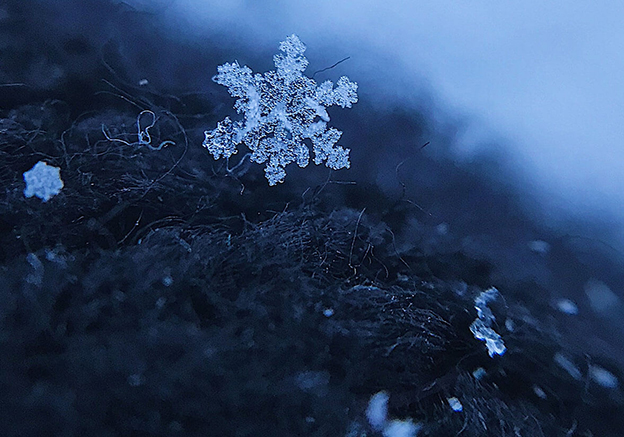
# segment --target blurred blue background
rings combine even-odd
[[[525,177],[523,187],[536,196],[550,219],[558,222],[574,214],[612,224],[616,230],[613,244],[624,245],[624,72],[624,2],[602,0],[557,2],[530,0],[519,2],[483,0],[478,1],[454,0],[417,1],[397,0],[316,0],[312,1],[272,0],[255,1],[247,0],[128,0],[129,4],[143,10],[166,11],[178,36],[221,35],[226,42],[259,51],[258,56],[275,53],[278,42],[291,33],[297,33],[308,46],[307,55],[311,62],[308,74],[347,56],[351,57],[336,74],[347,74],[352,79],[374,84],[374,89],[360,88],[361,93],[373,94],[377,105],[426,105],[436,122],[436,129],[453,137],[452,150],[457,160],[470,160],[479,152],[499,148]],[[272,65],[249,65],[255,71],[264,71]]]

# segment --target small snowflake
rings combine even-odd
[[[265,174],[270,186],[283,182],[286,175],[285,167],[294,161],[302,168],[309,164],[309,146],[302,141],[309,139],[314,153],[314,163],[318,165],[325,162],[326,166],[335,170],[350,167],[349,156],[350,150],[336,145],[342,134],[339,130],[326,126],[330,119],[325,107],[336,105],[349,108],[357,101],[357,84],[344,76],[339,79],[335,87],[331,81],[326,81],[318,86],[314,80],[303,75],[308,63],[304,55],[306,47],[295,34],[279,44],[281,53],[274,56],[275,71],[270,71],[263,74],[255,74],[246,66],[241,66],[236,62],[218,66],[218,74],[212,79],[217,83],[226,86],[231,96],[238,98],[234,106],[239,114],[244,113],[244,120],[234,122],[226,117],[214,130],[206,131],[203,146],[208,149],[215,159],[230,157],[238,152],[237,146],[244,143],[251,152],[251,161],[265,165]]]
[[[478,318],[474,320],[470,326],[470,330],[475,338],[485,343],[490,357],[497,355],[503,355],[506,351],[506,347],[502,338],[492,327],[495,321],[495,317],[492,311],[489,307],[489,303],[497,299],[499,292],[495,287],[492,287],[480,293],[475,299],[475,307]]]
[[[60,177],[60,168],[49,166],[44,161],[40,161],[29,170],[23,173],[23,177],[26,184],[24,195],[27,197],[37,196],[45,202],[60,192],[64,185]]]

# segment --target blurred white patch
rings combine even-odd
[[[329,382],[329,373],[322,371],[305,371],[299,373],[296,377],[296,383],[299,388],[303,391],[308,392],[313,392],[321,396],[326,393]]]
[[[369,423],[372,428],[378,431],[382,430],[386,421],[388,408],[387,406],[389,398],[388,394],[382,391],[377,393],[370,398],[366,412],[366,416]]]
[[[596,313],[604,313],[614,311],[621,304],[620,299],[604,282],[594,279],[590,279],[586,284],[584,288],[591,307]]]
[[[387,420],[389,395],[384,391],[380,391],[371,397],[366,412],[367,419],[371,427],[376,431],[380,431],[384,437],[415,437],[421,428],[420,424],[414,424],[411,419],[401,420]]]
[[[618,380],[616,376],[607,370],[597,365],[592,365],[594,366],[590,366],[589,371],[590,378],[595,382],[603,387],[608,388],[616,388],[618,385]]]
[[[505,324],[505,326],[508,331],[513,332],[515,328],[515,324],[513,320],[511,319],[506,319]]]
[[[436,226],[436,232],[441,235],[447,235],[449,231],[449,225],[446,223],[442,223]]]
[[[574,315],[578,314],[578,308],[576,304],[572,301],[570,299],[562,298],[558,300],[557,300],[555,305],[558,310],[566,314],[570,315]]]
[[[464,295],[468,289],[468,285],[463,281],[457,281],[453,286],[453,291],[460,296]]]
[[[44,267],[38,257],[33,253],[29,253],[26,258],[31,267],[32,267],[33,271],[26,276],[26,282],[34,285],[40,287],[42,283],[44,275]]]
[[[166,303],[167,299],[164,297],[159,297],[156,302],[156,306],[158,309],[162,309]]]
[[[579,380],[581,379],[581,373],[577,366],[569,359],[562,354],[557,352],[554,357],[554,361],[562,368],[571,375],[574,379]]]
[[[541,399],[546,399],[547,397],[547,396],[543,389],[536,385],[534,385],[533,388],[534,393]]]
[[[415,437],[420,429],[420,425],[414,424],[410,419],[404,421],[400,420],[393,420],[388,423],[384,429],[382,433],[384,437]]]
[[[133,387],[137,387],[143,385],[145,382],[145,377],[141,374],[133,374],[129,376],[128,375],[127,381],[129,385]]]
[[[472,374],[473,374],[473,377],[478,380],[482,378],[487,374],[484,368],[480,367],[476,369],[475,369]]]
[[[531,251],[544,255],[548,253],[550,249],[550,244],[544,241],[540,240],[534,240],[530,242],[529,241],[528,245]]]

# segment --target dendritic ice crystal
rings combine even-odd
[[[244,144],[251,152],[251,161],[261,164],[266,163],[265,174],[270,186],[283,182],[286,175],[285,167],[294,161],[302,168],[308,165],[310,157],[309,146],[304,143],[307,138],[312,146],[315,164],[325,163],[327,167],[336,170],[350,167],[349,156],[350,150],[336,144],[343,133],[327,125],[330,119],[325,108],[334,105],[350,108],[357,100],[357,83],[350,81],[346,76],[340,77],[335,86],[329,80],[319,84],[302,74],[309,63],[303,54],[306,48],[296,35],[291,35],[279,44],[281,53],[274,56],[275,71],[270,71],[263,74],[254,73],[246,66],[240,66],[237,62],[220,65],[217,74],[212,80],[227,87],[231,96],[238,99],[234,106],[239,114],[244,113],[244,120],[234,122],[228,117],[218,123],[216,129],[206,132],[203,144],[215,158],[229,158],[238,152],[237,146]]]

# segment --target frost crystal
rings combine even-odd
[[[475,299],[475,307],[478,318],[471,324],[470,329],[475,339],[485,342],[489,356],[502,355],[506,352],[506,347],[502,338],[492,327],[495,321],[495,317],[488,304],[496,299],[498,295],[498,290],[492,286],[491,288],[480,293]]]
[[[286,38],[279,46],[281,53],[274,56],[275,71],[270,71],[263,74],[255,74],[246,66],[241,66],[236,62],[219,66],[214,81],[227,87],[231,96],[238,98],[234,106],[239,114],[244,113],[244,120],[234,122],[226,117],[214,130],[206,131],[203,146],[208,149],[215,159],[230,157],[238,152],[237,146],[244,143],[251,152],[251,161],[261,164],[266,163],[265,174],[270,186],[283,182],[286,175],[285,167],[294,161],[302,168],[309,164],[309,146],[302,141],[309,138],[314,154],[314,163],[318,165],[324,162],[326,166],[335,170],[349,167],[349,149],[336,145],[342,134],[339,130],[326,126],[330,119],[325,107],[336,105],[349,108],[357,101],[357,84],[344,76],[338,80],[335,87],[329,79],[318,86],[314,80],[303,75],[308,63],[304,55],[306,47],[295,34]]]
[[[39,161],[29,170],[23,173],[23,177],[26,184],[24,192],[25,197],[37,196],[45,202],[60,192],[64,185],[60,177],[60,168],[49,166],[44,161]]]

